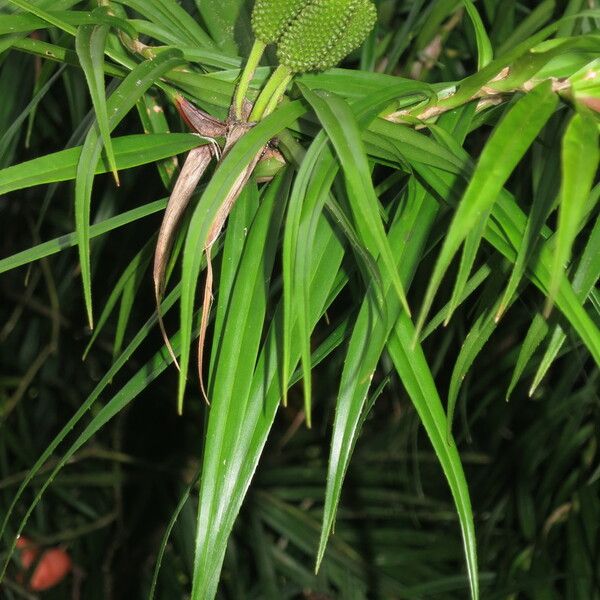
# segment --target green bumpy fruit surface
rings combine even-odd
[[[252,27],[256,38],[266,44],[276,43],[281,37],[300,12],[309,5],[310,0],[256,0],[252,14]]]
[[[331,68],[339,63],[354,50],[361,45],[375,25],[377,18],[377,11],[375,6],[370,0],[361,0],[358,5],[343,34],[334,45],[324,64],[323,69]]]
[[[312,0],[298,15],[285,31],[279,42],[277,54],[280,63],[294,72],[300,72],[324,70],[334,66],[350,52],[361,44],[373,27],[376,17],[376,10],[370,0]]]

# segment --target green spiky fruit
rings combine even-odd
[[[303,9],[309,4],[310,0],[256,0],[253,10],[251,20],[254,33],[257,39],[264,43],[265,45],[275,43],[279,40],[289,26]]]
[[[298,15],[285,31],[279,42],[277,55],[280,62],[294,72],[302,72],[327,69],[335,65],[351,51],[362,43],[374,25],[376,16],[375,6],[368,0],[313,0]]]
[[[323,70],[334,67],[353,51],[361,45],[375,25],[377,18],[377,11],[375,6],[370,0],[361,0],[358,4],[348,24],[347,28],[334,45],[331,51],[327,56],[322,68]]]

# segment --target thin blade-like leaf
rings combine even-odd
[[[559,213],[553,264],[546,308],[546,316],[549,312],[557,293],[565,266],[571,255],[571,249],[582,218],[592,207],[586,206],[597,171],[600,154],[598,143],[598,129],[595,119],[589,114],[581,112],[574,115],[567,128],[562,143],[562,175]]]
[[[442,279],[460,245],[472,229],[486,221],[504,184],[520,160],[553,112],[557,103],[557,98],[552,90],[550,81],[538,86],[515,104],[494,131],[483,151],[469,184],[457,209],[434,268],[421,309],[416,329],[420,332]],[[456,295],[461,296],[462,290]]]
[[[109,28],[105,25],[96,26],[92,25],[83,25],[78,28],[76,38],[76,51],[88,85],[98,125],[106,153],[109,165],[117,185],[119,185],[119,179],[109,129],[104,80],[104,49]]]
[[[92,189],[95,171],[103,145],[98,128],[94,126],[87,134],[78,163],[75,190],[75,218],[78,241],[83,289],[89,326],[93,330],[93,316],[91,286],[91,267],[89,243],[89,236]],[[109,131],[113,130],[131,109],[146,90],[164,74],[182,62],[181,55],[177,50],[170,50],[158,55],[155,59],[147,60],[136,67],[123,81],[107,101],[107,109],[109,116]]]
[[[71,180],[76,178],[77,168],[83,147],[79,146],[43,156],[0,170],[0,194],[44,184]],[[196,135],[182,133],[170,134],[135,134],[114,138],[113,143],[116,165],[119,170],[124,170],[139,166],[179,154],[203,143]],[[95,174],[110,172],[110,168],[103,155],[95,167]]]
[[[471,20],[475,32],[477,48],[478,70],[480,70],[489,64],[493,58],[493,49],[484,25],[480,16],[476,8],[471,0],[463,0],[463,3]]]
[[[387,242],[383,225],[379,216],[378,203],[372,182],[366,154],[358,126],[350,108],[342,99],[333,95],[316,94],[303,87],[303,92],[315,110],[335,148],[347,181],[347,190],[359,231],[361,231],[365,245],[373,256],[382,255],[382,263],[405,310],[410,315],[410,311],[391,251]]]

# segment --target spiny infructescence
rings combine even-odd
[[[265,45],[277,43],[286,30],[299,14],[304,9],[311,3],[310,0],[257,0],[254,7],[251,19],[253,31],[257,39]]]
[[[259,96],[249,117],[249,121],[257,121],[273,111],[294,74],[303,72],[325,70],[334,66],[361,44],[374,26],[376,19],[376,9],[371,0],[257,0],[253,11],[252,26],[257,39],[240,80],[235,100],[236,114],[241,106],[251,78],[266,45],[270,43],[277,43],[277,56],[280,64],[266,84]]]
[[[314,0],[289,27],[281,37],[277,50],[277,56],[281,65],[287,67],[289,71],[299,73],[324,70],[334,65],[330,60],[331,52],[341,38],[353,17],[357,7],[361,0]]]
[[[354,13],[347,23],[347,26],[342,36],[338,38],[329,52],[326,60],[318,70],[323,70],[331,68],[338,64],[353,51],[361,45],[375,25],[377,18],[376,6],[367,0],[362,0],[358,2]]]

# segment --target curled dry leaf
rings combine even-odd
[[[190,129],[207,138],[214,138],[225,137],[228,129],[227,124],[213,117],[209,114],[195,106],[191,103],[181,96],[175,96],[175,103],[179,113]]]
[[[189,152],[169,199],[161,225],[155,251],[153,273],[154,287],[159,326],[166,346],[174,362],[178,368],[178,363],[167,335],[161,315],[160,304],[164,290],[166,266],[176,230],[195,189],[212,159],[213,151],[210,145],[204,145],[193,149]]]
[[[201,146],[190,151],[169,199],[159,233],[155,254],[153,275],[159,325],[165,344],[175,364],[179,368],[178,362],[166,333],[160,310],[160,304],[164,291],[166,266],[176,230],[195,189],[214,156],[220,161],[236,143],[252,126],[247,120],[253,106],[248,101],[244,102],[241,121],[231,112],[226,123],[220,121],[196,107],[181,96],[177,96],[174,101],[181,116],[188,126],[200,136],[209,141],[208,145]],[[211,250],[244,186],[252,174],[257,164],[264,155],[271,159],[277,156],[283,163],[283,159],[277,150],[265,146],[249,163],[236,180],[217,212],[209,231],[203,247],[206,254],[207,271],[204,289],[198,351],[198,369],[201,391],[208,404],[208,398],[203,377],[203,366],[204,348],[210,310],[212,302],[213,273],[211,257]],[[224,147],[221,153],[217,138],[224,138]]]

